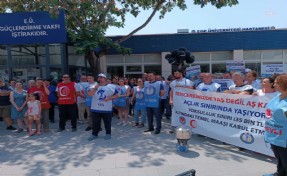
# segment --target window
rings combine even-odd
[[[273,60],[282,61],[283,55],[282,50],[275,50],[271,51],[262,51],[262,60],[272,61]]]
[[[228,51],[224,52],[212,52],[211,55],[211,60],[214,61],[222,61],[231,60],[233,57],[233,53],[231,51]]]
[[[261,73],[261,66],[260,62],[256,62],[258,63],[245,63],[245,68],[248,68],[252,70],[255,70],[259,76]]]
[[[124,75],[124,67],[122,66],[107,66],[107,73],[111,75],[112,76],[118,76],[123,77]]]
[[[161,74],[161,65],[147,65],[149,66],[145,65],[144,67],[144,71],[145,73],[154,72],[157,74]]]
[[[126,66],[126,72],[140,72],[141,74],[142,70],[142,67],[140,66]]]
[[[50,58],[50,65],[61,65],[61,55],[51,55],[49,56]]]
[[[149,63],[156,64],[161,64],[161,55],[159,54],[155,54],[151,55],[144,55],[144,63],[147,64],[151,64]]]
[[[193,53],[191,54],[195,56],[195,61],[210,61],[210,53]]]
[[[106,61],[107,65],[113,64],[116,63],[124,63],[123,56],[121,55],[108,55],[110,56],[106,56]]]
[[[70,55],[69,58],[69,65],[80,66],[85,66],[85,58],[81,55]]]
[[[128,63],[142,63],[142,55],[126,55],[125,58],[125,62]]]
[[[284,60],[286,64],[287,62],[287,50],[284,50]]]
[[[222,63],[218,64],[212,64],[212,73],[222,73],[226,72],[226,63]]]
[[[261,51],[244,51],[243,54],[243,59],[246,60],[261,60]]]

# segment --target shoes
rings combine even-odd
[[[118,126],[122,125],[122,122],[118,122],[117,124]]]
[[[61,132],[65,130],[66,129],[62,129],[60,128],[55,132]]]
[[[155,134],[159,134],[160,132],[160,130],[156,130],[155,133]]]
[[[23,129],[19,128],[17,131],[17,133],[19,133],[23,132]]]
[[[91,141],[96,139],[97,137],[98,139],[98,136],[92,135],[88,138],[88,141]]]
[[[41,132],[39,131],[36,132],[37,135],[41,135]]]
[[[151,132],[155,130],[153,129],[148,129],[143,132]]]
[[[29,136],[33,136],[34,134],[35,133],[31,130],[29,133]]]
[[[16,130],[16,128],[11,125],[7,127],[6,130]]]
[[[135,123],[134,122],[133,127],[139,126],[139,123]]]
[[[77,130],[77,128],[72,128],[72,132],[76,132]]]
[[[45,133],[49,132],[49,129],[45,129],[44,131]]]
[[[142,123],[138,125],[138,128],[143,128],[144,126],[144,124]]]
[[[85,130],[85,131],[89,131],[93,129],[91,127],[87,127]]]
[[[122,125],[123,126],[127,126],[127,123],[124,122]]]
[[[111,138],[111,134],[106,134],[105,138],[103,139],[107,140],[110,140]]]
[[[169,133],[172,134],[175,132],[172,130],[170,130]]]

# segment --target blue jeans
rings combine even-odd
[[[134,117],[135,123],[139,123],[139,113],[141,113],[141,123],[143,123],[143,125],[146,121],[146,110],[145,109],[141,110],[138,110],[134,109]]]
[[[148,120],[148,128],[150,129],[154,129],[153,122],[153,117],[155,114],[156,124],[156,130],[159,130],[160,132],[161,128],[161,121],[162,117],[161,116],[160,107],[156,108],[148,107],[146,107],[147,116]]]

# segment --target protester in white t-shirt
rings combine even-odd
[[[258,90],[251,95],[265,96],[269,98],[270,100],[278,94],[279,93],[275,91],[274,84],[275,79],[272,77],[267,77],[269,78],[264,78],[262,81],[262,89]]]
[[[183,70],[181,69],[179,69],[174,72],[174,76],[175,80],[174,80],[170,83],[170,87],[171,89],[169,94],[170,98],[169,103],[172,107],[173,108],[174,101],[173,100],[173,94],[175,87],[184,87],[194,89],[194,83],[190,80],[183,77]],[[171,129],[170,133],[173,133],[174,126],[173,128],[172,126],[172,131]]]
[[[221,85],[217,83],[213,82],[212,81],[212,74],[210,73],[205,73],[203,79],[203,83],[200,83],[196,88],[196,90],[204,91],[209,92],[220,92],[220,89]]]
[[[246,79],[245,82],[246,85],[251,85],[253,87],[254,91],[258,90],[262,88],[261,83],[261,81],[257,79],[257,75],[256,71],[252,70],[251,70],[247,72],[245,78]]]
[[[253,93],[253,89],[251,85],[248,85],[244,84],[244,81],[245,77],[242,73],[238,72],[236,72],[232,74],[232,78],[234,82],[234,85],[232,85],[228,88],[230,89],[223,92],[225,93],[238,94],[242,94],[251,95]]]

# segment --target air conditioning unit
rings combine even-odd
[[[189,33],[189,29],[177,29],[177,33]]]

